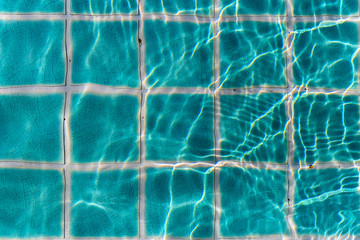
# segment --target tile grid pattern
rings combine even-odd
[[[25,164],[25,166],[35,166],[41,168],[57,168],[65,170],[66,185],[65,216],[65,239],[70,239],[69,229],[70,185],[70,176],[69,171],[72,169],[95,168],[99,167],[94,164],[82,164],[77,166],[70,164],[70,158],[68,128],[70,127],[66,124],[69,114],[70,93],[74,91],[83,91],[83,86],[71,86],[69,79],[71,75],[70,35],[70,25],[71,19],[91,19],[96,18],[103,19],[99,16],[82,16],[70,15],[70,0],[66,0],[66,15],[52,16],[37,16],[33,15],[21,16],[9,16],[5,14],[0,14],[0,18],[5,19],[12,19],[21,18],[32,19],[41,18],[39,19],[60,18],[66,20],[66,34],[67,70],[65,87],[23,87],[14,89],[10,88],[6,88],[0,89],[0,93],[27,92],[32,92],[35,88],[42,92],[66,92],[66,101],[64,113],[65,119],[64,127],[65,161],[64,165],[58,164],[43,164],[33,163]],[[216,164],[203,164],[207,166],[215,166],[215,193],[218,193],[218,170],[224,163],[218,164],[219,156],[219,93],[227,93],[227,90],[220,90],[218,82],[219,76],[219,64],[218,60],[219,48],[219,41],[217,36],[214,41],[215,47],[214,51],[215,59],[215,87],[214,91],[215,99],[214,109],[215,115],[215,123]],[[183,91],[171,89],[155,90],[149,90],[142,87],[141,90],[129,90],[140,95],[141,95],[141,120],[140,128],[141,132],[140,163],[125,163],[131,167],[140,168],[140,191],[143,193],[144,188],[143,170],[145,166],[157,166],[157,163],[146,163],[143,149],[144,143],[143,139],[144,135],[144,121],[143,119],[145,95],[149,92],[154,92],[158,91],[163,92],[198,92],[198,89],[184,89]],[[230,164],[246,166],[254,166],[266,168],[280,168],[288,171],[290,209],[293,204],[294,180],[292,173],[294,169],[292,158],[293,141],[289,138],[289,151],[288,166],[279,164],[265,163],[260,164],[232,162]],[[289,95],[287,106],[287,116],[289,120],[289,137],[292,135],[293,125],[291,118],[292,114],[291,103],[291,94],[293,90],[291,76],[292,76],[290,64],[291,62],[291,50],[288,49],[287,61],[287,76],[289,85],[287,89],[275,88],[258,89],[257,91],[280,91]],[[191,17],[165,16],[166,18],[184,20],[209,21],[215,23],[215,37],[219,31],[218,22],[219,24],[218,11],[215,17],[202,19]],[[287,32],[291,32],[293,27],[292,20],[309,21],[314,21],[314,17],[292,17],[292,11],[287,11],[288,16],[281,19],[288,20]],[[141,15],[142,6],[140,1],[140,7],[139,16],[133,16],[129,18],[139,20],[139,37],[143,40],[142,33],[143,20],[151,16]],[[218,222],[219,214],[217,210],[219,202],[218,194],[215,194],[215,206],[216,210],[215,221],[215,239],[219,239],[219,226]],[[120,93],[130,92],[128,90],[96,86],[89,88],[97,91],[102,90]],[[142,82],[144,80],[145,72],[143,66],[143,48],[140,48],[140,68]],[[143,215],[140,215],[140,238],[144,240],[144,222]],[[265,20],[267,21],[272,18],[242,16],[237,19]],[[24,166],[24,163],[18,163],[0,162],[0,166]],[[108,168],[122,168],[124,164],[105,164],[101,166]],[[354,164],[339,163],[344,168],[349,168],[358,167],[358,163]],[[319,163],[316,168],[328,168],[333,165],[330,163]],[[110,16],[105,19],[122,19],[127,18],[122,16]],[[346,93],[360,95],[360,90],[351,90]],[[143,209],[143,200],[141,197],[145,194],[140,194],[140,209]],[[241,89],[238,93],[251,92],[252,90]],[[333,20],[332,16],[323,16],[322,19],[326,19]],[[352,20],[359,20],[359,17],[348,17]],[[288,224],[292,226],[291,220],[288,216]],[[286,5],[291,6],[290,0],[288,0]],[[215,1],[216,10],[219,2]],[[319,92],[319,89],[313,89],[314,92]],[[234,18],[224,18],[230,21]],[[326,92],[323,88],[320,92]],[[279,21],[277,17],[274,21]],[[170,163],[167,165],[177,165]],[[186,163],[185,166],[192,163]],[[332,90],[327,91],[332,93]]]

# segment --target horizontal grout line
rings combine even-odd
[[[106,170],[117,169],[144,168],[178,167],[180,168],[184,167],[199,168],[203,167],[208,168],[217,167],[215,168],[230,167],[255,168],[274,170],[288,170],[288,164],[286,163],[259,162],[229,161],[220,161],[216,163],[212,162],[151,162],[147,161],[142,163],[140,162],[111,163],[87,163],[81,164],[69,163],[65,164],[55,163],[47,163],[27,162],[6,160],[8,161],[0,161],[0,168],[7,168],[11,167],[16,168],[39,169],[56,169],[79,170],[95,170],[102,169]],[[360,161],[355,161],[351,163],[343,162],[330,162],[314,163],[310,169],[310,164],[300,164],[294,163],[295,169],[308,169],[310,170],[336,168],[344,169],[359,168],[360,166]]]
[[[47,93],[64,93],[68,91],[75,93],[90,92],[102,94],[173,94],[178,94],[184,93],[195,94],[215,94],[215,89],[199,88],[162,88],[138,89],[114,87],[101,85],[89,84],[84,85],[58,86],[30,86],[4,87],[0,88],[0,94],[32,94],[36,93],[40,94]],[[250,88],[240,88],[224,89],[222,88],[217,90],[219,94],[234,94],[279,93],[294,93],[298,92],[317,93],[347,95],[360,95],[360,90],[356,89],[349,89],[351,90],[342,89],[309,88],[306,89],[297,87],[293,88],[275,87],[252,87]]]
[[[7,20],[64,20],[68,19],[75,20],[99,20],[108,21],[112,20],[117,21],[121,20],[123,21],[138,20],[159,19],[169,21],[176,21],[183,22],[183,21],[204,23],[209,22],[215,22],[222,21],[226,22],[231,21],[255,21],[278,22],[286,22],[289,18],[296,22],[307,22],[330,21],[360,21],[360,16],[334,16],[330,15],[312,16],[287,16],[265,15],[248,15],[226,16],[220,16],[214,17],[190,15],[177,15],[155,14],[131,15],[90,15],[72,14],[68,15],[64,14],[8,14],[0,13],[0,19]]]
[[[244,237],[244,236],[240,237],[228,238],[224,237],[220,237],[217,239],[226,240],[258,240],[277,239],[281,239],[285,240],[290,239],[294,239],[296,238],[291,238],[291,236],[283,235],[255,235],[251,236],[252,235]],[[358,237],[357,236],[347,235],[330,235],[326,237],[322,237],[317,235],[307,235],[302,237],[298,237],[295,239],[302,240],[316,239],[319,240],[327,240],[332,237],[336,237],[336,239],[341,239],[339,240],[345,239],[349,240],[350,239],[358,239]],[[98,239],[107,240],[139,240],[139,238],[115,237],[110,237],[90,238],[92,237],[80,238],[69,237],[65,239],[74,240],[78,240],[82,239],[91,240],[100,240]],[[147,240],[164,240],[164,237],[145,237],[142,239]],[[64,240],[64,238],[41,238],[41,240]],[[187,238],[182,238],[166,237],[167,240],[184,240]],[[204,238],[201,240],[213,240],[213,238]],[[1,238],[4,239],[9,239],[9,240],[14,238]],[[33,239],[35,238],[31,238],[29,239]]]

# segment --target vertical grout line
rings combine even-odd
[[[292,0],[286,0],[286,43],[286,75],[288,88],[287,95],[286,112],[288,124],[288,133],[287,137],[288,143],[288,154],[287,159],[288,163],[287,178],[287,191],[288,211],[286,217],[288,225],[292,238],[297,238],[296,231],[296,227],[293,221],[293,211],[295,191],[295,181],[294,172],[295,168],[294,161],[294,150],[293,133],[294,129],[292,100],[294,88],[293,80],[292,61],[292,51],[294,34],[293,11]]]
[[[144,49],[145,45],[145,41],[143,32],[144,22],[142,13],[144,5],[143,7],[144,0],[138,0],[138,12],[140,19],[138,22],[138,26],[139,60],[140,78],[141,84],[141,92],[140,96],[141,100],[140,119],[140,152],[139,185],[139,239],[145,239],[145,180],[145,176],[144,172],[145,172],[144,166],[145,160],[145,109],[144,111],[145,105],[145,98],[146,94],[142,91],[145,89],[145,80],[146,76],[145,69],[145,59],[144,61],[145,51]]]
[[[355,74],[356,81],[358,85],[357,91],[358,91],[356,95],[358,99],[358,103],[360,104],[360,99],[359,95],[360,91],[360,83],[359,79],[360,75],[359,73],[360,69],[360,55],[358,52],[357,55],[357,69],[355,73],[356,75]],[[357,26],[358,33],[357,37],[358,35],[357,43],[359,48],[360,42],[360,22],[358,21],[355,23],[359,26]],[[358,17],[360,14],[360,0],[358,0]],[[354,166],[359,167],[360,167],[359,162],[360,161],[355,161]],[[359,188],[360,186],[360,181],[359,183]],[[360,110],[359,108],[359,112],[360,114]],[[344,93],[343,96],[344,98]],[[360,106],[358,106],[359,107],[360,109]],[[360,202],[359,205],[360,207]]]
[[[141,106],[140,123],[141,127],[140,138],[141,143],[140,146],[140,162],[139,167],[140,165],[139,178],[139,230],[139,235],[140,239],[144,239],[145,237],[145,184],[145,170],[144,166],[145,162],[145,151],[144,153],[145,145],[144,147],[145,143],[144,144],[145,138],[145,131],[144,127],[145,123],[144,117],[145,95],[143,92],[140,96],[141,96]]]
[[[219,54],[220,56],[219,35],[220,27],[219,4],[219,0],[214,0],[214,13],[215,21],[213,22],[214,26],[214,72],[214,132],[215,152],[215,156],[214,177],[214,191],[215,201],[214,208],[215,212],[214,221],[214,239],[216,240],[220,238],[220,200],[219,177],[219,173],[218,164],[217,164],[220,160],[220,125],[219,127],[220,119],[220,96],[219,91],[220,71]]]
[[[71,21],[70,20],[70,0],[66,0],[65,4],[66,8],[66,17],[65,40],[67,61],[66,66],[67,66],[65,84],[65,94],[64,119],[64,128],[63,132],[64,144],[64,165],[65,183],[65,187],[64,218],[65,223],[64,224],[64,235],[65,239],[69,239],[70,237],[70,191],[71,182],[69,169],[70,167],[70,139],[68,127],[69,119],[70,97],[70,88],[71,64],[70,36]]]

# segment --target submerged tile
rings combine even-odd
[[[357,169],[304,169],[297,172],[295,176],[296,183],[295,192],[294,220],[296,225],[296,230],[298,235],[310,235],[331,237],[352,235],[357,236],[360,234],[360,212],[359,177],[359,173]]]
[[[0,160],[28,161],[45,162],[63,162],[63,132],[63,118],[64,98],[64,94],[58,94],[48,95],[42,94],[34,95],[0,95]]]
[[[286,162],[287,150],[287,136],[286,127],[287,121],[285,109],[285,103],[286,99],[283,94],[273,93],[261,93],[263,94],[245,95],[220,95],[220,104],[221,112],[220,116],[221,154],[221,160],[235,160],[261,162],[271,162],[282,163]]]
[[[209,87],[213,80],[213,29],[211,24],[207,23],[176,22],[157,20],[147,20],[144,24],[145,46],[145,66],[147,77],[147,83],[148,87]]]
[[[213,170],[202,168],[148,168],[146,172],[145,199],[145,221],[146,235],[150,237],[178,237],[190,239],[191,238],[213,238],[214,215],[213,198]]]
[[[294,162],[312,164],[317,161],[321,162],[338,161],[351,161],[360,159],[360,136],[359,132],[360,128],[359,122],[360,118],[359,113],[359,101],[358,96],[346,96],[327,94],[305,94],[298,94],[294,96],[294,129],[295,151]]]
[[[293,0],[294,12],[295,15],[352,15],[358,13],[358,0]]]
[[[284,41],[285,37],[285,28],[284,24],[264,22],[254,22],[247,21],[239,23],[229,22],[225,22],[220,25],[220,70],[221,78],[220,86],[223,88],[234,88],[256,86],[286,86],[285,71],[285,57],[284,53],[285,49]]]
[[[244,15],[242,14],[251,15],[266,15],[264,14],[273,15],[285,15],[285,0],[265,0],[267,1],[261,0],[220,0],[220,11],[221,15]]]
[[[192,1],[176,0],[146,0],[144,3],[145,13],[161,13],[165,14],[188,15],[213,15],[213,0],[196,0]]]
[[[53,0],[49,1],[37,0],[13,0],[9,1],[3,0],[5,1],[0,1],[0,12],[5,13],[21,14],[38,13],[44,14],[57,13],[64,13],[65,7],[65,1],[63,0]]]
[[[213,117],[213,97],[205,94],[172,94],[170,95],[160,94],[158,95],[148,95],[146,102],[146,122],[145,149],[146,159],[151,161],[155,160],[166,161],[214,161]]]
[[[221,205],[220,228],[220,233],[222,237],[239,237],[265,235],[288,235],[289,231],[286,220],[287,208],[287,201],[286,197],[287,185],[286,171],[278,171],[266,169],[247,169],[236,167],[225,167],[220,170],[220,189]]]
[[[326,21],[318,23],[299,23],[295,24],[294,46],[293,57],[293,63],[294,85],[303,85],[307,87],[320,87],[334,89],[356,88],[358,85],[358,78],[357,74],[358,66],[358,27],[357,23],[351,22]]]
[[[17,169],[0,169],[0,236],[2,238],[29,238],[38,239],[44,237],[49,238],[56,237],[60,238],[63,237],[63,225],[64,179],[61,171],[53,170]]]
[[[60,85],[64,84],[65,78],[65,56],[64,21],[26,20],[21,20],[17,21],[11,20],[0,20],[0,87],[12,86],[35,85]]]
[[[139,156],[139,97],[132,95],[97,95],[90,93],[84,94],[73,94],[71,101],[70,125],[71,135],[71,150],[72,162],[79,163],[102,162],[126,162],[137,161]]]
[[[138,54],[138,45],[137,32],[138,26],[137,21],[73,21],[71,27],[71,35],[73,52],[72,67],[72,83],[77,84],[91,83],[103,85],[123,87],[138,88],[140,84]]]
[[[138,210],[139,193],[138,170],[130,169],[119,169],[117,170],[74,171],[71,174],[71,199],[70,232],[73,237],[138,237]]]
[[[138,11],[138,5],[137,0],[104,0],[100,1],[96,0],[71,0],[71,12],[81,14],[98,15],[121,14],[136,14]]]

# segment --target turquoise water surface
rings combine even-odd
[[[246,21],[241,23],[231,22],[225,22],[220,25],[220,55],[221,87],[226,88],[236,88],[248,86],[286,86],[285,69],[285,36],[286,30],[284,24],[274,23]]]
[[[63,85],[65,81],[65,75],[66,71],[65,66],[65,37],[64,32],[65,28],[64,21],[46,21],[42,20],[36,21],[20,21],[12,20],[8,21],[0,20],[0,41],[1,47],[0,52],[1,64],[0,79],[1,77],[0,87],[8,86],[35,85]]]
[[[1,195],[0,202],[0,220],[1,224],[0,229],[0,238],[38,238],[43,237],[54,238],[62,236],[64,215],[64,208],[63,204],[64,192],[64,179],[63,172],[58,170],[45,170],[35,169],[13,168],[2,168],[0,171],[1,186],[0,191]]]
[[[136,0],[120,0],[116,1],[106,0],[101,1],[93,0],[84,1],[82,0],[72,0],[71,3],[71,11],[72,13],[83,14],[87,14],[91,15],[92,14],[96,15],[107,14],[136,14],[138,11],[138,4]]]
[[[135,21],[82,21],[73,21],[71,29],[71,33],[73,46],[72,65],[72,83],[77,84],[89,83],[123,87],[130,87],[137,88],[140,84],[138,65],[137,22]]]
[[[144,24],[144,33],[147,43],[145,54],[145,66],[146,70],[148,87],[209,87],[213,80],[213,25],[206,23],[201,24],[186,22],[172,22],[147,20]],[[176,67],[169,63],[176,63]]]
[[[0,2],[0,239],[171,239],[360,239],[360,167],[359,36],[359,1],[354,0],[127,0],[16,0]]]
[[[71,173],[71,186],[72,190],[71,205],[71,235],[75,237],[124,237],[137,236],[138,232],[138,184],[138,171],[131,168],[131,170],[116,171],[112,170],[96,171],[75,171]]]
[[[212,238],[214,234],[213,224],[214,218],[214,196],[213,189],[214,173],[213,169],[195,168],[150,168],[146,170],[145,201],[146,206],[145,215],[146,233],[149,237],[158,236],[178,237],[187,238]]]

